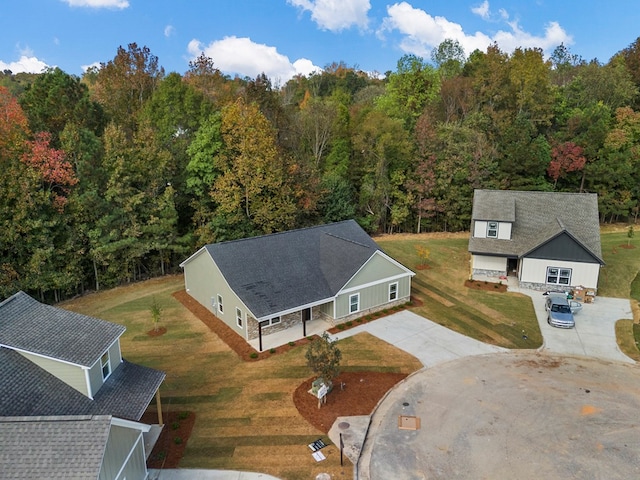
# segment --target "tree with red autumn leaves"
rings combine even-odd
[[[582,147],[572,142],[568,141],[553,146],[551,154],[551,161],[547,170],[548,175],[554,180],[554,190],[559,179],[565,177],[568,172],[580,171],[584,168],[586,161]]]

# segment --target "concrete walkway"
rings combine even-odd
[[[150,468],[149,473],[148,480],[280,480],[270,475],[260,473],[219,470],[191,469],[167,469],[159,470]]]

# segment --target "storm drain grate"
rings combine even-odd
[[[415,416],[405,416],[401,415],[398,419],[398,428],[402,430],[416,430],[420,429],[420,418]]]

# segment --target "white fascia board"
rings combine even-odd
[[[118,417],[111,417],[111,424],[117,426],[129,428],[138,430],[142,432],[147,432],[151,430],[151,425],[146,424],[130,420],[123,419]]]
[[[377,250],[371,255],[367,261],[363,263],[359,269],[350,277],[344,285],[348,285],[358,273],[364,269],[371,261],[375,255],[379,255],[391,262],[406,272],[405,274],[397,275],[393,277],[388,277],[379,281],[368,284],[366,285],[368,286],[386,282],[393,279],[402,278],[408,276],[415,276],[415,273],[410,270],[398,262],[381,251]],[[336,297],[342,293],[353,290],[353,289],[344,290],[344,286],[336,293]],[[357,288],[361,288],[364,286],[360,286]]]
[[[333,302],[335,297],[329,297],[331,298],[324,299],[314,302],[302,305],[289,309],[266,316],[261,317],[256,319],[257,321],[261,321],[270,319],[279,316],[281,316],[300,311],[309,308],[327,303]]]
[[[41,354],[31,351],[23,349],[17,348],[13,346],[2,344],[0,346],[8,349],[32,355],[50,360],[56,361],[77,367],[89,370],[91,368],[89,367],[68,361],[53,357]]]
[[[178,265],[182,268],[184,268],[185,264],[186,264],[194,258],[202,253],[203,250],[207,251],[206,250],[206,246],[203,246],[198,250],[181,263]]]
[[[404,273],[406,274],[401,274],[391,277],[387,277],[383,279],[373,282],[371,282],[346,289],[342,289],[337,293],[336,297],[342,294],[348,293],[356,291],[360,291],[363,289],[380,284],[387,283],[404,278],[408,276],[412,276],[416,274]]]

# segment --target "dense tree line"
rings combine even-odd
[[[456,231],[469,228],[473,188],[491,188],[598,193],[601,221],[637,221],[640,203],[640,38],[606,63],[581,60],[561,44],[547,60],[539,49],[520,49],[507,54],[494,45],[466,56],[457,41],[446,41],[433,51],[430,62],[413,55],[402,56],[395,69],[378,78],[338,62],[309,77],[299,76],[276,88],[264,74],[254,79],[225,76],[203,55],[191,62],[186,74],[166,73],[149,49],[133,44],[118,49],[114,58],[78,78],[56,68],[37,75],[0,73],[0,222],[0,297],[22,289],[49,300],[174,271],[180,261],[203,244],[353,218],[370,232]]]

